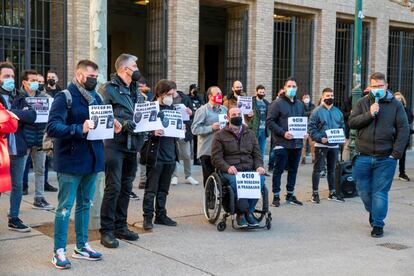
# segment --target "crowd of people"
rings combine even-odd
[[[328,200],[344,203],[343,199],[335,184],[335,169],[345,145],[328,140],[327,131],[341,129],[347,134],[350,128],[357,130],[356,147],[358,153],[353,159],[353,172],[359,194],[369,215],[373,237],[381,237],[388,208],[388,196],[398,159],[400,163],[399,179],[409,181],[405,168],[405,154],[409,145],[410,125],[414,119],[402,94],[389,91],[383,73],[373,73],[365,93],[352,110],[341,110],[334,105],[335,94],[332,88],[323,88],[319,104],[315,107],[309,94],[298,95],[298,83],[294,77],[288,78],[271,103],[266,98],[266,88],[259,84],[252,99],[252,112],[242,114],[238,101],[238,96],[246,96],[242,82],[235,80],[228,95],[224,96],[219,86],[209,87],[203,98],[196,83],[191,85],[187,94],[177,90],[177,84],[171,80],[159,80],[153,91],[147,86],[137,66],[137,57],[122,53],[115,62],[115,74],[97,90],[99,67],[91,60],[79,60],[72,80],[64,91],[58,84],[59,79],[55,71],[48,71],[46,78],[34,70],[23,71],[20,90],[15,86],[15,67],[9,62],[0,62],[0,174],[2,181],[0,192],[10,191],[9,229],[21,232],[29,232],[31,228],[18,217],[22,196],[28,193],[28,171],[33,165],[35,189],[33,208],[45,210],[56,209],[54,229],[54,248],[52,262],[59,269],[71,268],[71,263],[67,256],[66,247],[71,210],[76,200],[75,215],[76,247],[71,257],[90,260],[100,260],[103,256],[88,243],[89,214],[99,172],[105,172],[105,187],[100,214],[101,245],[110,248],[118,248],[120,239],[139,240],[138,234],[128,228],[127,222],[129,201],[139,197],[131,190],[138,171],[140,176],[139,187],[145,190],[142,203],[144,230],[152,230],[155,224],[175,227],[178,223],[167,215],[167,201],[170,185],[178,185],[177,161],[183,160],[185,183],[196,185],[200,182],[192,176],[192,165],[202,165],[203,185],[215,170],[221,171],[237,194],[235,174],[245,171],[259,172],[262,188],[266,177],[272,177],[273,207],[280,207],[282,175],[287,174],[285,203],[300,206],[304,204],[295,196],[296,179],[300,163],[305,163],[309,145],[312,158],[311,203],[320,204],[319,187],[320,178],[326,175],[329,189]],[[159,118],[168,110],[174,110],[176,104],[183,104],[190,120],[185,122],[185,138],[166,137],[162,129],[149,132],[135,132],[134,105],[155,100],[160,106]],[[89,107],[94,105],[112,105],[114,117],[114,138],[105,140],[88,140],[88,133],[96,124],[89,116]],[[258,200],[237,198],[237,223],[240,228],[259,225],[252,214]],[[27,97],[53,98],[47,122],[37,122],[37,114]],[[293,117],[308,117],[307,134],[297,138],[289,129],[289,119]],[[51,164],[57,174],[58,188],[48,183],[48,168]],[[58,204],[56,208],[48,203],[44,191],[57,192]],[[269,136],[270,142],[268,172],[264,167],[264,158]],[[219,120],[221,116],[227,116],[227,124]]]

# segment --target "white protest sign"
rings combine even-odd
[[[114,133],[114,117],[112,107],[111,105],[90,105],[89,108],[89,119],[94,122],[94,128],[89,130],[87,137],[87,140],[94,140],[113,139]]]
[[[252,106],[252,97],[248,96],[238,96],[237,99],[237,107],[241,110],[242,114],[248,114],[252,112],[253,111]]]
[[[161,122],[164,132],[164,136],[168,137],[185,138],[185,126],[182,119],[181,112],[174,110],[162,110],[163,114]]]
[[[237,198],[250,199],[259,199],[261,196],[261,188],[260,177],[259,173],[255,172],[240,172],[236,174],[237,196]]]
[[[330,129],[325,131],[327,135],[328,141],[328,143],[345,143],[345,137],[344,130],[342,129]]]
[[[53,100],[53,98],[43,97],[28,97],[27,96],[26,101],[36,112],[36,119],[35,123],[47,123],[48,121],[49,113]]]
[[[135,128],[134,132],[144,132],[157,130],[162,129],[161,121],[158,117],[159,110],[160,110],[158,101],[152,102],[147,101],[143,103],[139,103],[135,104],[133,120],[136,124],[136,128]]]
[[[187,107],[183,104],[176,104],[173,106],[177,109],[176,110],[181,112],[182,117],[183,121],[189,121],[190,119],[190,117],[188,113],[187,112]]]
[[[219,117],[220,129],[221,129],[225,128],[228,121],[227,120],[228,116],[227,118],[227,114],[219,114],[218,117]]]
[[[304,137],[307,133],[307,128],[308,118],[306,117],[289,117],[288,120],[288,132],[292,134],[294,139],[303,139]]]

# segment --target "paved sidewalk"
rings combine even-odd
[[[98,240],[90,243],[105,255],[101,262],[92,262],[71,259],[72,269],[65,271],[59,271],[51,265],[53,239],[34,229],[29,233],[18,233],[7,230],[6,216],[9,205],[9,196],[5,194],[0,197],[0,270],[0,275],[54,275],[61,273],[68,275],[157,275],[355,275],[414,275],[414,182],[403,182],[396,179],[390,193],[389,215],[386,222],[384,239],[371,238],[368,217],[359,198],[348,199],[344,204],[327,201],[327,180],[321,179],[321,205],[315,205],[310,202],[312,164],[300,165],[297,184],[297,197],[305,202],[303,207],[292,206],[284,204],[283,199],[281,208],[271,207],[273,217],[272,230],[242,231],[235,231],[228,226],[224,232],[218,232],[215,227],[205,220],[202,210],[202,185],[195,186],[180,184],[171,188],[167,204],[169,215],[177,220],[178,227],[166,227],[155,225],[153,232],[141,234],[137,242],[127,242],[121,241],[119,249],[107,249],[100,245]],[[35,185],[31,181],[28,196],[24,196],[21,211],[22,220],[32,226],[53,222],[55,213],[31,209]],[[142,219],[142,200],[130,202],[128,223],[141,227]],[[409,152],[407,158],[407,174],[414,179],[414,152]],[[47,200],[56,206],[57,202],[56,193],[46,193]],[[201,181],[201,167],[194,167],[194,177]],[[138,181],[135,181],[134,191],[142,198],[143,191],[138,189]],[[53,172],[50,177],[52,184],[56,186],[56,177]],[[68,248],[70,255],[74,247],[72,243]],[[271,178],[267,178],[267,184],[270,189]],[[185,181],[182,172],[180,181]],[[282,185],[286,183],[285,176]]]

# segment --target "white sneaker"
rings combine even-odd
[[[171,180],[171,185],[177,185],[178,183],[178,178],[176,177],[172,177]]]
[[[193,185],[197,185],[200,183],[192,177],[191,176],[187,178],[186,179],[186,183]]]

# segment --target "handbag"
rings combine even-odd
[[[151,137],[146,140],[145,140],[140,152],[140,164],[152,167],[156,166],[158,157],[159,149],[160,145],[159,140],[152,137]]]

